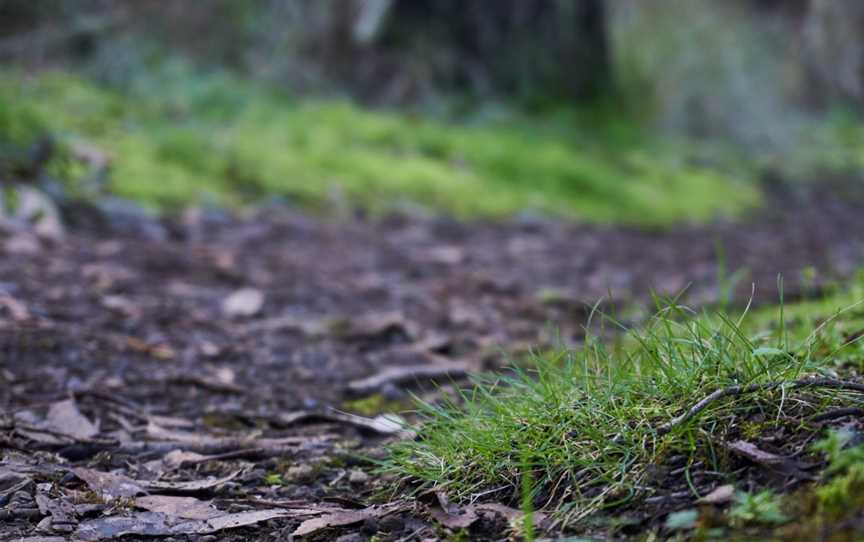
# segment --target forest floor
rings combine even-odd
[[[757,303],[777,303],[777,273],[784,273],[786,299],[811,296],[856,272],[864,255],[864,214],[854,201],[818,193],[771,203],[754,219],[651,231],[609,226],[593,226],[529,217],[496,222],[465,222],[426,216],[327,219],[288,209],[264,209],[239,217],[216,211],[198,211],[159,221],[128,215],[77,215],[62,239],[46,240],[16,229],[0,235],[0,427],[0,511],[0,539],[109,539],[126,533],[131,539],[218,540],[278,540],[296,538],[352,540],[507,539],[519,505],[487,494],[469,514],[457,511],[439,494],[406,499],[393,478],[375,471],[385,443],[409,436],[397,420],[412,419],[412,393],[431,401],[468,381],[465,376],[517,364],[529,349],[578,344],[593,302],[635,324],[647,314],[651,291],[675,295],[689,286],[684,299],[697,307],[720,303],[733,289],[735,302],[745,302],[755,282]],[[658,528],[679,502],[653,508],[627,527],[631,534]]]

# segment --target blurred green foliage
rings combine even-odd
[[[0,139],[25,145],[40,132],[50,132],[63,141],[84,140],[112,156],[111,190],[157,208],[173,208],[207,198],[218,203],[236,204],[274,194],[317,205],[337,195],[378,212],[404,200],[465,216],[499,216],[529,209],[594,221],[657,224],[736,212],[758,201],[754,186],[738,179],[740,170],[725,174],[711,165],[694,165],[694,147],[644,134],[639,125],[608,104],[588,109],[547,110],[540,119],[504,111],[443,122],[423,115],[364,110],[340,101],[298,101],[260,85],[251,84],[220,72],[202,74],[177,61],[129,82],[123,89],[102,87],[75,76],[56,72],[33,77],[8,72],[0,76]],[[71,166],[63,176],[75,177]]]

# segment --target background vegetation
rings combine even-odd
[[[825,64],[839,47],[826,37],[854,33],[857,9],[818,2],[645,2],[615,1],[396,2],[384,1],[211,2],[206,5],[88,0],[68,2],[6,0],[1,6],[5,38],[0,43],[0,140],[8,163],[26,161],[39,141],[50,135],[58,150],[49,172],[78,194],[107,190],[150,206],[172,208],[191,203],[240,203],[277,195],[305,205],[360,205],[373,210],[420,205],[464,215],[500,216],[526,209],[595,221],[661,224],[738,213],[757,204],[759,179],[808,180],[825,175],[857,177],[864,154],[864,140],[856,112],[860,97],[852,81],[856,58]],[[799,45],[790,53],[787,36]],[[94,155],[103,169],[93,171]]]

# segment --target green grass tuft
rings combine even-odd
[[[659,428],[714,391],[733,386],[787,382],[815,375],[830,375],[834,368],[824,356],[822,329],[792,344],[783,324],[770,333],[754,333],[742,315],[735,319],[721,313],[693,315],[685,308],[670,304],[638,330],[611,344],[590,336],[581,349],[537,355],[536,369],[514,369],[511,374],[481,377],[456,400],[446,400],[441,404],[420,404],[419,439],[395,444],[384,469],[424,488],[438,488],[464,500],[492,493],[497,497],[516,500],[526,464],[534,484],[534,504],[557,506],[565,522],[580,519],[601,508],[628,502],[651,491],[651,474],[670,457],[684,455],[690,462],[703,461],[713,470],[721,470],[725,453],[716,444],[739,434],[749,417],[759,411],[778,423],[791,405],[813,411],[829,403],[846,403],[857,399],[847,393],[813,388],[805,393],[780,387],[717,400],[693,418],[665,433]]]

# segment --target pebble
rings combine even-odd
[[[288,480],[296,481],[309,480],[314,474],[314,468],[310,465],[304,464],[291,467],[286,471],[285,476]]]
[[[354,469],[356,470],[352,470],[349,476],[349,482],[353,484],[364,484],[368,482],[370,477],[367,473],[358,469]]]

